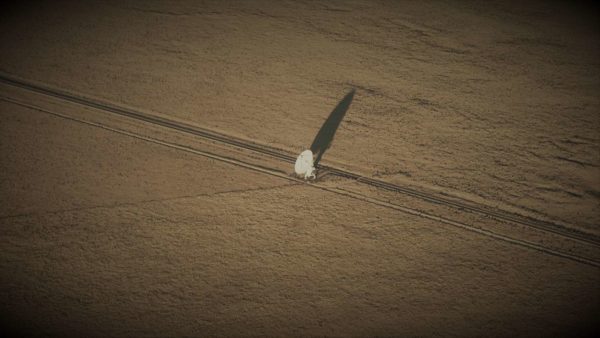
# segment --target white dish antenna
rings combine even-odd
[[[295,163],[295,172],[297,176],[302,176],[306,179],[312,179],[316,178],[314,165],[313,154],[311,150],[304,150],[298,157]]]

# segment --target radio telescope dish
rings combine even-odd
[[[312,178],[313,179],[316,177],[312,150],[304,150],[298,157],[295,163],[295,173],[299,176],[301,176],[306,179]]]

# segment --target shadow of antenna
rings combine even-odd
[[[310,148],[310,150],[317,156],[313,164],[316,168],[326,150],[331,146],[334,136],[353,99],[355,93],[355,89],[352,89],[338,104],[331,113],[318,132]]]

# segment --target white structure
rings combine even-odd
[[[302,176],[306,179],[314,179],[316,178],[314,165],[313,154],[311,150],[304,150],[298,157],[295,163],[295,172],[298,176]]]

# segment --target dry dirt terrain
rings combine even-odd
[[[599,334],[600,290],[600,27],[595,6],[563,2],[379,1],[181,1],[44,2],[3,8],[0,23],[0,314],[3,332],[16,335],[125,337],[236,336],[571,336]],[[357,90],[332,144],[322,160],[322,176],[313,183],[294,178],[288,157],[308,148],[328,115],[351,89]]]

